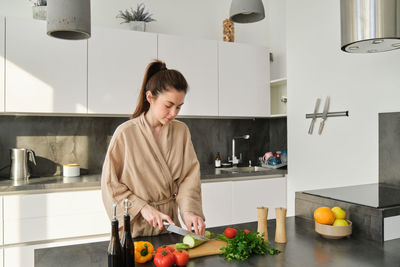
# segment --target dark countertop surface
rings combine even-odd
[[[187,267],[206,266],[255,266],[259,267],[270,266],[305,266],[309,267],[318,266],[358,267],[379,266],[400,266],[400,239],[388,241],[382,243],[366,240],[356,239],[352,237],[336,240],[325,239],[314,232],[314,222],[296,217],[288,217],[286,225],[288,242],[284,244],[275,244],[271,242],[271,247],[280,248],[283,252],[277,255],[255,255],[244,261],[226,262],[222,255],[209,256],[192,259],[188,263]],[[107,253],[108,241],[100,242],[35,250],[35,267],[47,267],[52,266],[65,267],[69,266],[80,267],[88,267],[107,266]],[[181,242],[181,237],[174,234],[165,234],[154,237],[142,237],[134,240],[149,240],[156,248],[160,245]],[[275,220],[268,220],[268,233],[270,240],[274,240]],[[254,232],[257,228],[257,222],[235,225],[240,229],[248,229]],[[215,234],[222,233],[225,227],[210,228]],[[134,266],[155,266],[151,263],[138,264]]]
[[[368,184],[352,186],[340,187],[323,189],[311,190],[303,191],[303,193],[320,196],[342,201],[363,205],[375,208],[387,208],[400,205],[400,186],[391,185],[382,183],[374,183],[372,184]]]
[[[69,177],[57,176],[47,177],[31,178],[27,180],[15,181],[8,179],[0,179],[0,195],[13,194],[44,193],[48,192],[67,191],[87,190],[100,189],[100,174],[93,174],[91,175],[82,175],[78,177]],[[288,170],[272,169],[266,171],[252,172],[248,171],[248,172],[233,173],[213,168],[201,169],[201,179],[202,183],[227,181],[240,180],[244,180],[272,178],[284,177]]]

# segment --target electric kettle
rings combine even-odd
[[[28,166],[28,158],[30,153],[33,163],[36,165],[35,153],[32,150],[23,148],[11,148],[10,151],[11,166],[10,175],[10,179],[15,180],[22,180],[30,178],[30,174]]]

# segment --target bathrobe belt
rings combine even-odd
[[[175,193],[170,196],[170,197],[159,201],[149,202],[149,205],[154,206],[162,205],[167,203],[171,201],[174,201],[176,199],[177,193]]]

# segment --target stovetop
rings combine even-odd
[[[342,187],[323,189],[303,191],[305,193],[320,196],[342,201],[363,205],[372,207],[377,208],[386,208],[396,206],[400,206],[400,186],[397,186],[379,183],[375,183],[373,184],[369,184],[353,186]]]

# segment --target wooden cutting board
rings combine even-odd
[[[192,249],[188,249],[189,258],[193,258],[212,255],[222,254],[222,251],[219,249],[226,246],[226,242],[220,240],[212,239]],[[175,248],[175,244],[171,245],[168,246]]]

